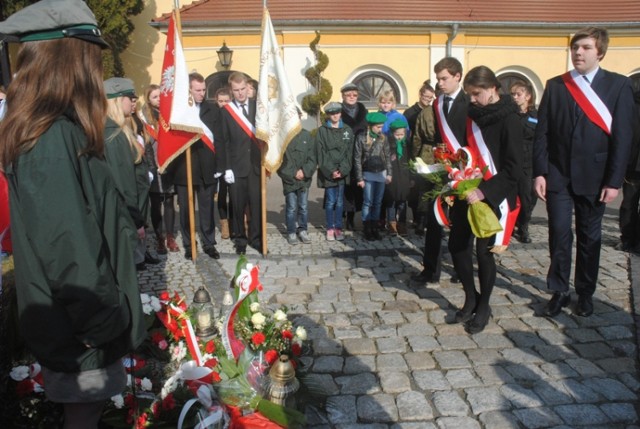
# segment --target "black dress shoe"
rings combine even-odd
[[[492,311],[489,307],[488,311],[484,317],[481,316],[476,313],[474,317],[465,325],[465,330],[470,334],[474,334],[482,332],[485,328],[489,321],[492,315]]]
[[[559,292],[555,292],[543,310],[543,314],[549,317],[554,317],[558,315],[561,311],[563,307],[567,307],[570,303],[571,299],[570,294],[565,295]]]
[[[576,310],[576,315],[583,317],[588,317],[593,314],[593,304],[591,296],[580,295],[578,299],[578,304]]]
[[[438,281],[434,279],[433,275],[428,273],[424,270],[418,274],[411,276],[411,281],[412,281],[423,284],[430,283],[438,283]]]
[[[185,259],[190,260],[192,260],[192,254],[191,249],[185,249],[185,254],[184,252]]]
[[[214,259],[220,259],[220,255],[219,253],[214,246],[204,250],[204,252],[209,256]]]
[[[477,310],[479,303],[480,298],[480,294],[476,292],[475,295],[475,299],[476,305],[469,311],[465,311],[462,309],[456,311],[454,319],[455,323],[465,323],[471,320],[475,314]]]
[[[145,258],[144,262],[148,264],[155,265],[160,263],[161,261],[161,260],[155,257],[154,257],[147,251],[145,254]]]
[[[450,283],[454,283],[455,284],[460,283],[460,280],[457,274],[453,273],[450,279]]]
[[[236,254],[240,255],[241,254],[246,254],[246,246],[236,245]]]
[[[143,271],[147,269],[145,262],[141,262],[141,263],[136,264],[136,271]]]

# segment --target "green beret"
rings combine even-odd
[[[59,39],[66,37],[73,37],[97,44],[104,48],[110,47],[102,38],[94,14],[82,0],[42,0],[22,9],[8,17],[5,21],[0,22],[0,40],[26,42]]]
[[[115,77],[104,81],[104,88],[108,99],[126,96],[136,97],[135,91],[131,80],[126,78]]]
[[[330,102],[325,106],[324,111],[326,114],[337,113],[342,111],[342,104],[338,102]]]
[[[408,128],[408,123],[402,119],[396,119],[389,125],[389,129],[393,131],[393,130],[400,129]]]
[[[386,115],[380,112],[371,112],[366,115],[366,120],[369,125],[383,124],[385,123],[387,119]]]

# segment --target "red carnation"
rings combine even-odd
[[[154,401],[151,406],[151,411],[154,418],[159,418],[161,410],[162,410],[161,403],[157,401]]]
[[[166,410],[172,410],[176,406],[174,397],[172,393],[169,393],[162,402],[162,408]]]
[[[205,349],[206,353],[213,354],[215,351],[216,349],[215,344],[212,339],[211,341],[207,342],[205,346]]]
[[[145,428],[147,425],[147,413],[142,413],[138,418],[136,424],[136,429]]]
[[[170,300],[170,296],[168,292],[167,291],[162,291],[159,297],[159,300],[164,301],[166,301],[165,302]]]
[[[254,345],[258,346],[264,343],[266,339],[265,335],[263,333],[259,332],[256,333],[251,336],[251,339]]]
[[[271,349],[271,350],[266,351],[264,357],[268,364],[271,365],[278,359],[278,352],[275,350]]]
[[[16,392],[19,398],[24,397],[30,394],[34,391],[34,382],[29,378],[27,378],[17,383],[16,388]]]
[[[302,352],[301,346],[299,344],[295,343],[293,345],[292,343],[291,349],[292,353],[296,356],[300,356]]]
[[[282,333],[282,337],[287,340],[292,340],[294,335],[293,334],[290,330],[283,330]]]
[[[211,373],[204,377],[199,380],[206,384],[210,384],[217,383],[221,381],[221,378],[218,372],[214,371],[211,372]]]
[[[204,363],[204,365],[205,367],[210,368],[212,369],[218,365],[218,361],[216,358],[212,358],[208,360]]]

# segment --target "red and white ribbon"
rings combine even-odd
[[[562,75],[562,79],[566,87],[578,105],[584,112],[587,117],[595,124],[603,130],[606,134],[611,135],[612,116],[607,107],[598,95],[582,76],[575,69]]]

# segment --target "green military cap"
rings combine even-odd
[[[366,115],[366,120],[369,125],[383,124],[385,123],[387,119],[386,115],[380,112],[371,112]]]
[[[39,41],[59,39],[66,37],[73,37],[97,44],[104,48],[110,47],[102,38],[94,14],[82,0],[42,0],[34,4],[24,8],[13,14],[4,21],[0,22],[0,40],[23,42]]]
[[[338,102],[330,102],[325,106],[324,110],[326,114],[328,114],[337,113],[342,111],[342,104]]]
[[[353,83],[348,83],[344,85],[343,85],[340,90],[342,94],[343,93],[349,91],[354,91],[352,90],[358,91],[358,86]]]
[[[133,83],[130,79],[126,78],[117,77],[113,77],[104,81],[104,88],[108,99],[111,99],[125,96],[136,97],[134,88]]]
[[[389,125],[389,129],[393,131],[394,130],[399,129],[408,128],[408,123],[402,119],[396,119]]]

